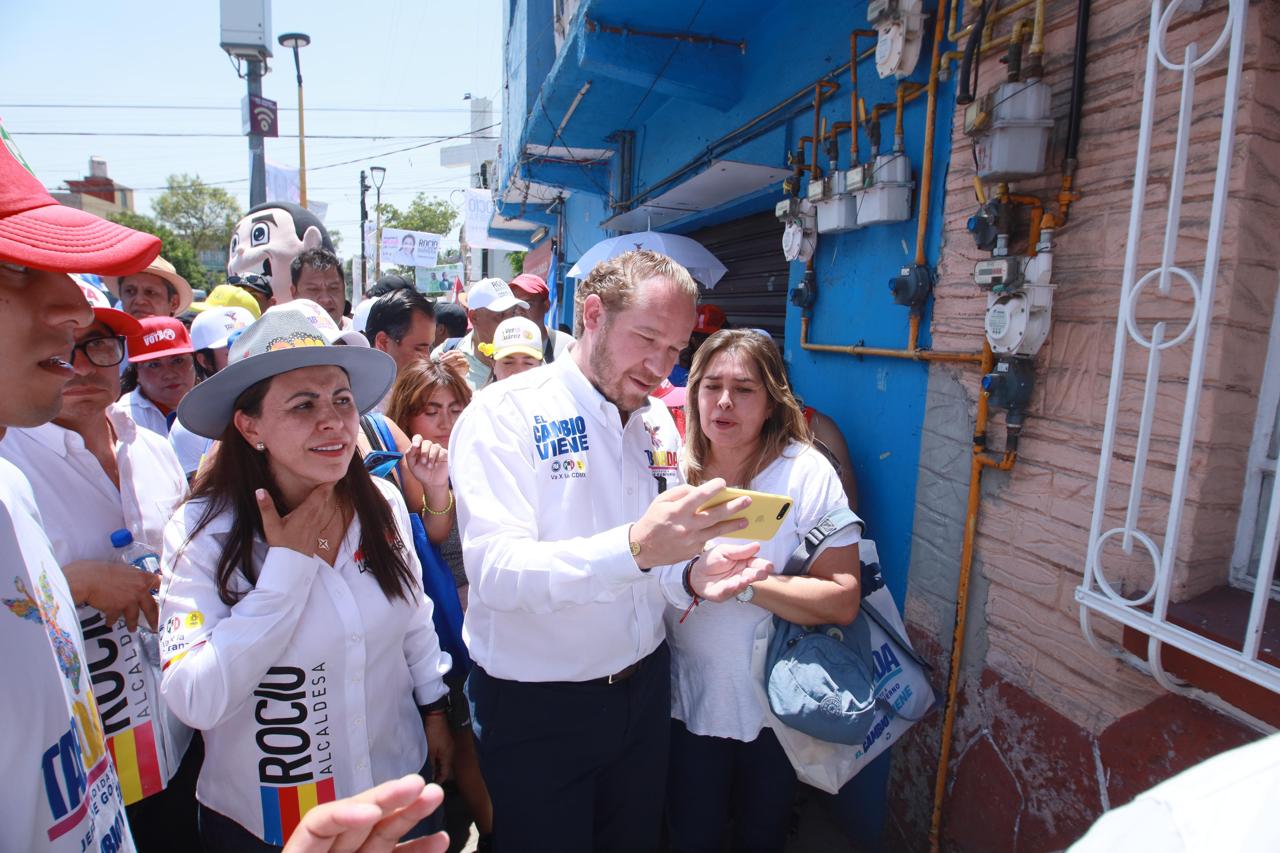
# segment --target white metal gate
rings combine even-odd
[[[1192,41],[1177,62],[1167,55],[1165,45],[1170,22],[1186,0],[1153,0],[1140,131],[1107,410],[1084,579],[1076,593],[1084,635],[1095,648],[1123,657],[1123,651],[1103,647],[1093,630],[1089,619],[1096,612],[1149,636],[1147,663],[1155,679],[1168,690],[1183,689],[1163,670],[1161,650],[1166,644],[1279,693],[1280,670],[1259,658],[1259,648],[1280,537],[1280,476],[1274,479],[1248,625],[1241,650],[1219,643],[1169,622],[1168,615],[1177,547],[1183,521],[1194,436],[1203,383],[1226,206],[1242,61],[1247,0],[1230,0],[1223,29],[1207,51]],[[1227,69],[1213,198],[1202,267],[1198,272],[1175,265],[1197,76],[1227,49]],[[1163,535],[1142,530],[1139,515],[1148,468],[1154,417],[1164,354],[1176,347],[1191,347],[1191,364],[1185,394],[1169,510]],[[1150,158],[1155,135],[1154,118],[1158,80],[1165,71],[1181,76],[1180,103],[1161,258],[1157,267],[1140,273],[1138,259]],[[1113,472],[1127,346],[1131,341],[1146,351],[1146,373],[1131,477],[1123,478]],[[1132,554],[1136,542],[1151,556],[1154,582],[1142,595],[1127,598],[1109,578],[1101,557],[1104,544],[1117,537],[1126,554]],[[1192,314],[1185,328],[1169,330],[1165,322],[1156,323],[1147,338],[1137,323],[1137,306],[1145,295],[1168,295],[1175,279],[1180,279],[1193,295]],[[1107,496],[1112,485],[1129,490],[1124,525],[1103,530]]]

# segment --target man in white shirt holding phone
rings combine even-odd
[[[695,326],[696,286],[685,269],[664,256],[640,249],[599,264],[574,294],[579,343],[566,358],[478,393],[454,429],[449,456],[471,594],[464,633],[476,665],[468,684],[480,760],[495,808],[495,835],[504,850],[533,850],[552,837],[561,851],[658,850],[670,715],[669,659],[662,614],[668,607],[729,599],[770,572],[755,543],[724,545],[702,554],[708,540],[746,527],[746,520],[728,518],[749,504],[747,497],[698,512],[726,484],[717,479],[697,488],[682,485],[677,460],[680,440],[667,409],[648,396],[669,372]]]

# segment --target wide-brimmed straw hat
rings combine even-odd
[[[177,415],[182,424],[197,435],[219,439],[234,415],[234,403],[245,390],[265,379],[301,368],[317,366],[338,366],[347,373],[358,410],[363,413],[374,407],[384,396],[395,378],[395,360],[381,351],[365,347],[333,345],[299,311],[266,312],[242,332],[229,348],[227,367],[194,387],[179,404]]]
[[[156,276],[165,281],[173,287],[178,297],[179,303],[174,316],[184,313],[191,305],[193,300],[193,290],[185,278],[178,274],[175,267],[162,257],[156,257],[147,268],[132,274],[148,274]],[[124,276],[106,276],[103,283],[113,295],[120,299],[120,279]]]

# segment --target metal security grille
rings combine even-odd
[[[1280,547],[1280,478],[1270,477],[1271,493],[1265,516],[1257,519],[1264,529],[1253,587],[1249,620],[1240,649],[1218,642],[1170,622],[1169,608],[1183,523],[1220,256],[1240,84],[1247,0],[1230,0],[1223,29],[1207,50],[1191,41],[1177,58],[1170,57],[1165,44],[1170,24],[1183,2],[1153,0],[1139,141],[1107,411],[1084,580],[1076,592],[1084,635],[1097,650],[1124,654],[1104,647],[1092,630],[1091,617],[1098,613],[1149,636],[1147,660],[1152,675],[1166,690],[1183,690],[1165,670],[1160,654],[1166,644],[1276,692],[1280,692],[1280,669],[1259,658],[1264,616]],[[1215,61],[1228,46],[1216,172],[1202,266],[1176,265],[1197,76],[1220,77],[1223,63]],[[1155,465],[1149,465],[1157,398],[1170,387],[1161,388],[1163,361],[1175,362],[1179,348],[1190,355],[1167,519],[1140,518],[1148,476],[1155,477]],[[1181,77],[1179,110],[1173,121],[1176,131],[1161,258],[1154,268],[1140,272],[1138,260],[1151,151],[1169,145],[1168,135],[1155,130],[1155,108],[1158,86]],[[1141,594],[1129,595],[1101,558],[1108,541],[1118,542],[1126,555],[1149,555],[1155,582]],[[1188,289],[1192,296],[1191,318],[1184,324],[1155,323],[1148,336],[1139,326],[1136,313],[1142,301],[1168,295],[1174,286]],[[1126,381],[1126,351],[1132,343],[1146,353],[1138,417],[1121,397]],[[1108,528],[1107,497],[1116,490],[1127,496],[1123,525]],[[1117,428],[1138,432],[1129,467],[1116,443]],[[1150,527],[1165,519],[1163,532]]]
[[[702,244],[727,267],[727,272],[712,291],[703,290],[702,301],[723,308],[734,328],[762,328],[770,332],[780,347],[783,343],[789,268],[781,247],[783,227],[770,211],[702,229],[686,235]]]

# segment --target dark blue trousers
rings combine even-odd
[[[667,818],[671,853],[721,853],[726,834],[730,834],[730,849],[738,853],[781,853],[785,846],[797,781],[795,771],[772,731],[766,727],[753,742],[692,734],[680,720],[671,720],[671,734]]]
[[[667,767],[670,703],[669,652],[665,644],[644,660],[638,672],[621,683],[519,682],[493,678],[477,665],[469,677],[467,686],[479,761],[494,806],[494,844],[498,853],[554,850],[558,853],[650,853],[659,849]]]

